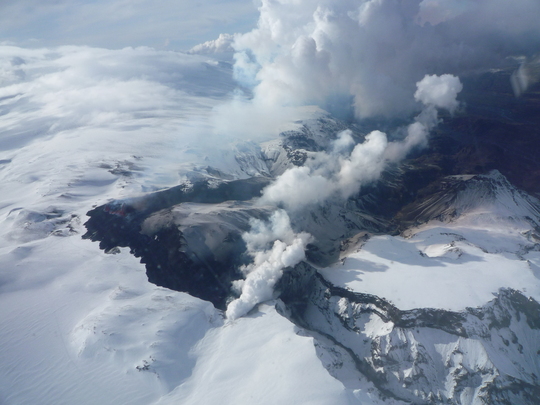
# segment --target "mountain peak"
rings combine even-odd
[[[468,221],[475,225],[499,223],[519,223],[526,227],[540,227],[540,201],[534,197],[516,188],[497,170],[493,170],[486,174],[472,175],[458,175],[443,177],[423,191],[424,197],[404,207],[397,216],[403,227],[412,226],[417,226],[433,221],[451,222],[460,221]]]

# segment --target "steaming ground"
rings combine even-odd
[[[312,156],[305,165],[288,169],[271,185],[265,189],[261,201],[284,209],[291,215],[337,197],[345,200],[369,182],[376,181],[389,163],[401,161],[410,151],[427,146],[429,133],[438,123],[437,109],[444,109],[453,114],[460,104],[456,97],[463,87],[457,75],[475,70],[505,66],[509,57],[531,56],[540,49],[540,29],[529,13],[540,15],[540,7],[527,0],[522,0],[510,5],[502,1],[486,3],[471,0],[462,3],[418,0],[405,3],[381,0],[361,1],[318,1],[276,2],[262,0],[258,28],[234,38],[235,78],[253,91],[246,109],[242,109],[242,96],[222,108],[246,126],[245,116],[258,117],[270,111],[270,117],[287,117],[287,106],[314,104],[341,116],[363,118],[384,116],[389,118],[402,117],[420,111],[413,123],[402,129],[402,140],[389,143],[387,134],[377,130],[369,133],[363,142],[355,145],[350,133],[342,133],[333,148],[333,154],[321,153]],[[248,274],[241,297],[233,303],[228,315],[233,319],[248,309],[246,302],[259,302],[269,297],[266,284],[273,286],[283,267],[279,252],[265,245],[266,258],[261,260],[256,251],[251,253],[258,261],[255,267],[258,271],[263,266],[266,277],[259,271]],[[253,285],[260,286],[260,301],[257,297]],[[234,309],[243,302],[241,312]]]
[[[290,221],[287,211],[295,215],[331,200],[335,203],[343,203],[363,186],[377,180],[388,165],[398,163],[412,151],[427,146],[429,133],[439,122],[437,108],[446,109],[452,114],[459,104],[456,98],[463,86],[458,78],[452,75],[432,76],[426,75],[417,85],[415,98],[424,104],[422,112],[416,117],[413,123],[400,130],[406,135],[401,141],[388,142],[387,135],[381,131],[375,130],[366,135],[364,141],[355,145],[351,130],[346,130],[340,133],[330,147],[332,153],[316,152],[303,165],[289,168],[264,190],[258,202],[272,206],[277,210],[266,225],[259,220],[252,222],[252,229],[242,236],[246,243],[248,252],[253,258],[253,264],[242,268],[247,280],[238,280],[234,286],[241,291],[240,297],[232,302],[227,309],[227,318],[233,320],[244,315],[256,305],[272,298],[273,289],[286,267],[293,267],[305,259],[305,249],[309,242],[313,241],[313,237],[305,232],[295,234],[291,228]]]

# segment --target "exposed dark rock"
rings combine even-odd
[[[524,218],[535,228],[540,227],[540,204],[538,200],[511,185],[505,177],[501,175],[498,171],[494,170],[486,175],[467,175],[449,176],[438,179],[420,191],[415,202],[406,205],[395,215],[395,221],[402,230],[435,219],[446,221],[459,216],[464,212],[489,201],[494,203],[498,201],[508,204],[514,203],[516,208],[524,211],[528,211],[528,215]]]
[[[242,255],[245,249],[241,234],[249,229],[249,218],[266,215],[264,210],[233,202],[225,206],[218,205],[226,200],[245,201],[257,196],[268,181],[262,177],[228,182],[212,188],[205,182],[195,184],[191,187],[180,186],[150,194],[139,198],[115,202],[98,207],[88,213],[89,218],[85,225],[88,232],[82,237],[100,242],[100,248],[111,253],[118,247],[129,247],[132,253],[145,264],[149,281],[154,284],[189,293],[195,296],[212,302],[216,307],[224,309],[230,293],[230,281],[240,277],[238,269],[245,259]],[[202,217],[199,226],[191,221],[187,230],[182,223],[190,214],[181,208],[173,208],[188,201],[206,204],[215,208]]]
[[[538,371],[538,362],[534,358],[540,347],[539,332],[540,304],[515,290],[502,289],[496,298],[482,307],[459,312],[425,308],[403,311],[380,297],[354,292],[331,285],[305,263],[285,273],[279,284],[282,303],[277,308],[296,324],[317,336],[322,336],[344,349],[359,372],[366,377],[387,397],[413,404],[456,404],[469,403],[466,398],[472,394],[483,404],[539,404],[540,385],[534,371]],[[517,366],[521,371],[517,374],[507,357],[515,359],[532,354],[533,358],[523,361]],[[436,344],[454,348],[451,353],[445,349],[438,355]],[[372,322],[382,325],[374,333],[367,325]]]
[[[305,151],[296,149],[295,150],[287,149],[287,157],[293,165],[298,166],[303,166],[307,159],[307,154]]]

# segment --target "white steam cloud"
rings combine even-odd
[[[453,112],[459,106],[455,96],[463,89],[459,78],[451,75],[432,75],[424,77],[417,85],[416,99],[424,104],[424,110],[416,117],[414,122],[405,128],[406,136],[401,142],[389,142],[386,134],[380,131],[374,131],[367,135],[364,142],[356,145],[351,149],[353,142],[350,131],[346,130],[339,134],[331,153],[317,152],[307,161],[305,166],[289,168],[272,184],[264,190],[261,202],[281,207],[292,213],[304,209],[307,205],[319,204],[331,198],[345,199],[357,192],[362,185],[377,179],[388,164],[402,160],[412,149],[427,146],[429,131],[438,124],[437,108],[443,108]]]
[[[226,313],[228,319],[233,320],[243,316],[259,303],[272,299],[275,285],[281,277],[284,268],[294,266],[305,258],[305,248],[312,238],[308,233],[294,233],[291,227],[289,218],[285,210],[276,210],[268,221],[251,220],[251,231],[242,236],[246,243],[248,252],[253,258],[253,263],[241,269],[247,279],[235,281],[235,287],[241,290],[241,296],[229,304]]]
[[[236,76],[246,84],[254,86],[254,98],[257,103],[269,105],[293,105],[316,104],[332,112],[353,108],[356,117],[389,116],[412,113],[418,106],[413,97],[416,83],[427,74],[448,74],[458,75],[478,69],[492,68],[505,64],[509,56],[532,55],[540,50],[540,3],[536,0],[339,0],[300,0],[294,1],[262,0],[258,28],[236,38]]]
[[[463,89],[458,75],[491,68],[508,66],[514,56],[532,57],[540,48],[540,2],[533,0],[493,0],[489,1],[477,0],[261,0],[259,26],[248,34],[235,36],[235,78],[245,86],[252,89],[252,94],[237,99],[237,108],[225,108],[226,116],[241,124],[246,122],[242,112],[262,124],[267,116],[277,122],[289,119],[297,106],[316,105],[340,117],[405,117],[420,110],[411,124],[400,129],[401,141],[389,142],[387,134],[380,131],[370,132],[362,143],[355,145],[350,132],[345,131],[338,135],[331,151],[311,153],[303,167],[292,167],[264,190],[260,202],[278,207],[293,215],[305,209],[332,199],[341,200],[349,198],[365,184],[377,180],[388,164],[400,162],[413,149],[427,147],[429,133],[439,122],[437,109],[444,109],[453,114],[459,106],[456,96]],[[281,273],[281,267],[277,266],[268,282],[264,283],[264,272],[252,272],[254,278],[246,282],[239,300],[233,306],[244,304],[243,313],[254,304],[272,295],[268,292],[257,295],[251,284],[271,286]],[[514,79],[517,94],[525,89],[532,76],[522,69]],[[272,262],[279,262],[278,257],[284,246],[277,242],[277,252],[265,247],[264,258],[274,252]],[[266,229],[252,230],[252,234],[266,233]]]
[[[417,90],[414,96],[415,100],[420,101],[427,106],[431,105],[440,108],[446,109],[452,113],[453,113],[458,106],[457,96],[463,87],[458,77],[446,74],[439,77],[435,75],[426,75],[421,81],[417,83]]]
[[[331,152],[317,152],[301,167],[294,167],[287,170],[272,184],[265,188],[259,202],[283,208],[276,211],[268,222],[257,220],[252,221],[250,232],[243,235],[249,253],[253,258],[253,263],[243,268],[246,279],[237,281],[234,286],[241,292],[240,297],[229,304],[226,314],[229,320],[233,320],[246,314],[257,304],[273,298],[273,288],[281,276],[284,268],[294,266],[304,259],[306,246],[313,238],[307,233],[294,234],[287,212],[296,213],[310,205],[320,204],[330,199],[346,199],[359,190],[362,185],[377,179],[388,164],[400,161],[414,148],[426,146],[430,130],[438,124],[437,108],[444,108],[453,113],[458,106],[456,98],[462,87],[459,78],[449,75],[426,75],[417,85],[416,99],[424,104],[424,109],[406,129],[406,137],[400,142],[388,142],[386,134],[380,131],[374,131],[367,135],[363,143],[355,145],[349,129],[340,133],[334,142]]]
[[[204,55],[221,54],[230,54],[234,53],[234,48],[233,50],[232,44],[234,41],[234,35],[226,34],[220,34],[218,38],[214,40],[207,41],[201,44],[195,46],[187,53],[194,54]]]
[[[518,97],[527,91],[530,86],[540,81],[540,56],[530,61],[524,60],[520,67],[515,71],[511,77],[511,83],[515,96]]]

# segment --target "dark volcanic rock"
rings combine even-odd
[[[225,200],[245,201],[257,196],[268,181],[262,177],[223,183],[212,188],[205,182],[195,184],[191,187],[180,186],[147,195],[140,198],[113,202],[96,208],[88,212],[89,219],[85,224],[88,232],[82,237],[100,242],[100,248],[108,252],[118,247],[129,247],[132,253],[145,264],[149,281],[155,284],[176,290],[188,292],[195,296],[212,302],[216,307],[224,309],[230,293],[230,281],[240,277],[238,269],[244,259],[242,255],[245,249],[241,234],[249,229],[249,219],[266,215],[264,209],[254,209],[250,205],[237,202],[221,205]],[[186,202],[197,202],[201,206],[193,212],[186,208]],[[199,215],[196,221],[189,217],[203,211],[210,206],[205,215]]]
[[[434,132],[430,140],[431,150],[438,150],[451,158],[452,168],[450,174],[481,174],[496,168],[515,185],[532,194],[540,193],[540,162],[538,158],[540,151],[540,85],[536,84],[526,93],[519,98],[515,98],[510,82],[511,70],[479,74],[463,78],[464,88],[459,98],[464,102],[464,109],[453,117],[443,117],[444,121]]]
[[[395,220],[402,230],[436,219],[442,221],[449,221],[465,212],[488,202],[515,206],[514,210],[520,210],[525,220],[534,228],[540,228],[540,202],[535,198],[511,185],[506,178],[496,170],[484,175],[465,175],[449,176],[438,179],[419,192],[416,201],[403,207],[395,216]],[[513,214],[518,215],[518,211]]]

